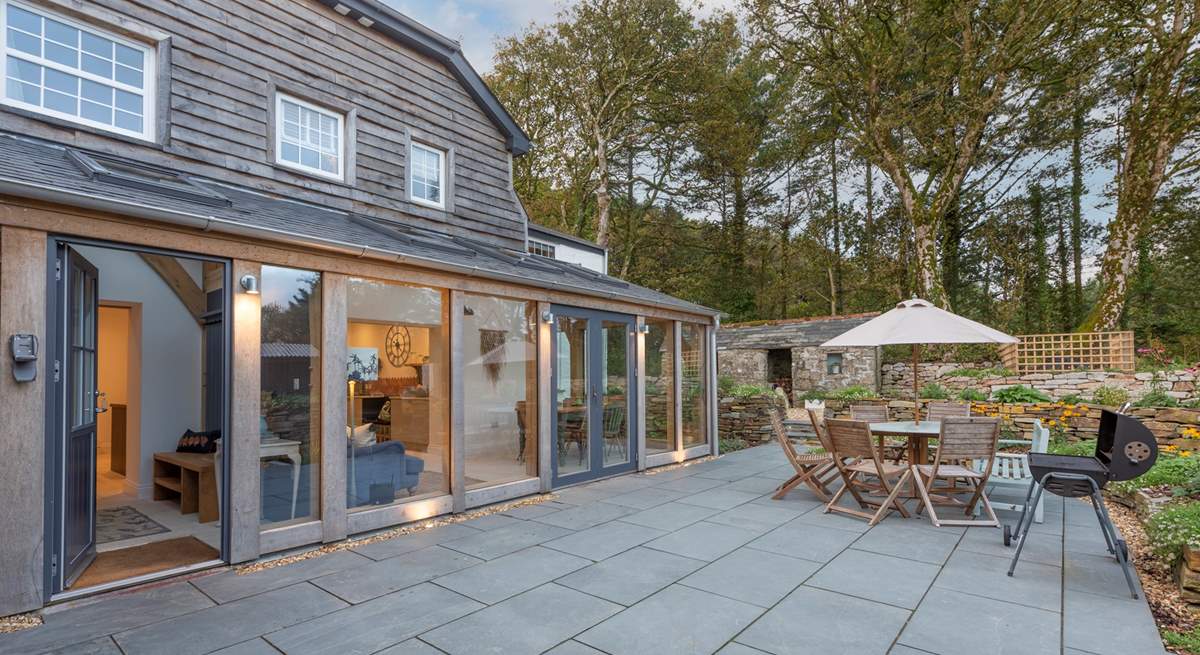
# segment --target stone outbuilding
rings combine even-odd
[[[832,390],[852,385],[862,385],[878,391],[880,371],[880,351],[874,347],[827,349],[819,346],[826,341],[873,318],[877,312],[850,315],[736,323],[722,325],[717,335],[719,375],[728,376],[739,382],[752,384],[775,383],[781,385],[791,397],[812,389]]]

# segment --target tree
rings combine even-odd
[[[1045,71],[1058,53],[1068,50],[1059,21],[1071,11],[1071,5],[1053,0],[979,0],[948,3],[925,0],[753,0],[752,23],[774,44],[782,59],[803,67],[803,82],[833,100],[845,120],[846,138],[893,183],[904,213],[911,223],[918,292],[938,304],[946,305],[946,294],[939,266],[939,243],[943,222],[972,178],[1005,172],[1030,146],[1028,126],[1036,123],[1040,108],[1056,91],[1045,83]]]
[[[1174,177],[1195,172],[1200,165],[1200,143],[1197,139],[1200,117],[1200,5],[1182,0],[1112,0],[1104,5],[1105,54],[1108,61],[1106,80],[1120,101],[1116,123],[1119,136],[1113,147],[1120,158],[1115,182],[1116,212],[1108,227],[1108,237],[1100,272],[1101,296],[1080,327],[1087,330],[1113,330],[1119,325],[1140,240],[1153,221],[1155,201],[1164,185]]]

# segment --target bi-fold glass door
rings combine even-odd
[[[635,413],[636,403],[636,376],[634,353],[634,318],[630,316],[555,305],[553,333],[554,445],[552,452],[555,485],[568,484],[633,470],[636,465]]]

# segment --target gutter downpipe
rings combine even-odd
[[[50,202],[197,229],[203,231],[255,238],[313,248],[360,258],[366,258],[461,274],[473,278],[497,280],[539,288],[546,288],[533,279],[522,276],[484,270],[477,266],[468,266],[441,259],[411,256],[373,247],[299,235],[271,228],[254,227],[213,216],[149,206],[138,203],[109,200],[57,188],[4,178],[0,178],[0,194]],[[553,288],[560,288],[584,295],[634,304],[643,304],[610,292],[599,291],[569,284],[556,284]]]

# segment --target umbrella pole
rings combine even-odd
[[[919,425],[920,421],[919,381],[918,379],[919,363],[919,344],[912,344],[913,387],[914,397],[914,423]]]

